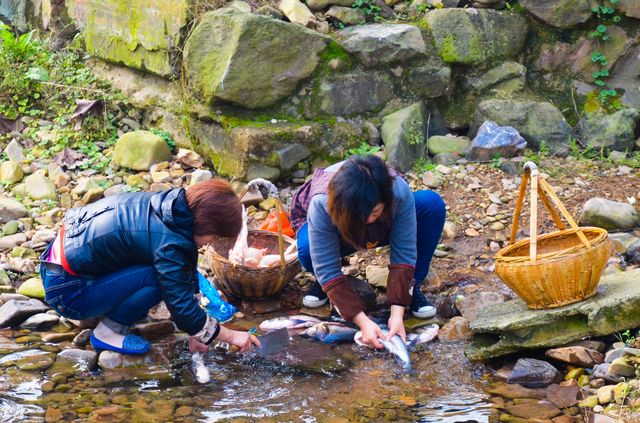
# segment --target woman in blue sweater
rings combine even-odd
[[[378,157],[371,155],[363,157],[356,156],[325,169],[318,169],[311,180],[301,187],[292,199],[291,222],[297,232],[299,259],[306,270],[314,273],[318,281],[303,299],[304,305],[311,308],[323,305],[329,298],[344,319],[356,323],[361,329],[364,342],[371,347],[383,348],[378,339],[384,337],[379,326],[366,316],[362,300],[351,287],[346,276],[341,272],[341,258],[358,250],[390,245],[390,261],[387,285],[387,301],[391,308],[388,337],[398,334],[406,338],[403,322],[405,307],[410,306],[414,316],[426,319],[435,315],[435,308],[419,289],[428,273],[430,262],[440,238],[445,220],[445,204],[438,194],[432,191],[411,191],[407,183]]]

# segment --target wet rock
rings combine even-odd
[[[429,154],[434,155],[434,156],[443,153],[449,153],[456,154],[461,156],[465,154],[470,144],[469,138],[462,136],[433,136],[428,139],[427,143]]]
[[[520,3],[527,11],[542,21],[557,28],[569,28],[589,20],[592,14],[589,0],[524,0]]]
[[[559,409],[549,402],[545,400],[542,401],[504,406],[505,410],[510,414],[518,417],[530,419],[550,419],[563,413]]]
[[[487,121],[492,121],[502,126],[509,126],[515,128],[526,141],[529,148],[538,150],[543,140],[550,152],[557,154],[564,154],[568,152],[569,139],[571,135],[571,128],[559,109],[550,103],[544,102],[509,100],[499,100],[494,99],[482,101],[476,108],[473,125],[469,134],[474,135],[480,126]]]
[[[578,400],[580,389],[576,384],[569,386],[564,386],[557,384],[551,384],[546,390],[546,399],[557,407],[562,409],[572,407],[577,405],[579,401]]]
[[[365,72],[358,69],[340,74],[333,74],[321,81],[318,91],[320,110],[325,113],[341,116],[345,116],[369,112],[380,108],[394,97],[392,80],[386,72],[380,71],[373,71]]]
[[[24,173],[20,165],[16,162],[10,160],[3,162],[0,166],[0,181],[6,183],[13,184],[21,181],[24,176]]]
[[[382,266],[368,265],[365,271],[367,280],[370,285],[381,288],[386,288],[387,284],[387,280],[389,272],[389,270],[386,266]]]
[[[504,302],[505,298],[502,294],[495,292],[489,292],[479,291],[470,294],[457,296],[455,304],[461,315],[470,322],[475,320],[479,311],[488,307]]]
[[[13,199],[7,198],[0,198],[0,223],[6,223],[27,216],[27,211],[25,207],[19,202]]]
[[[30,371],[38,371],[45,370],[52,366],[54,362],[54,358],[49,354],[43,354],[37,355],[29,356],[16,360],[14,364],[21,370]]]
[[[548,357],[560,361],[578,366],[588,367],[592,367],[596,364],[601,364],[604,360],[604,355],[600,352],[583,347],[577,346],[565,347],[548,350],[544,353]]]
[[[526,398],[540,399],[545,397],[545,391],[538,389],[530,389],[518,384],[498,384],[500,385],[491,388],[487,390],[488,393],[500,396],[501,397],[509,399]]]
[[[609,382],[619,382],[622,378],[622,376],[616,375],[610,372],[611,363],[602,363],[594,366],[593,371],[593,378],[601,378]]]
[[[410,170],[413,164],[420,156],[425,140],[426,110],[424,106],[420,101],[384,117],[381,129],[381,136],[386,148],[386,157],[391,166],[402,172]]]
[[[519,384],[531,388],[541,388],[550,385],[557,377],[559,373],[557,369],[546,361],[539,360],[528,358],[522,358],[517,361],[511,376],[508,380],[509,383]]]
[[[464,65],[481,65],[516,56],[523,48],[527,32],[527,25],[525,19],[517,14],[488,10],[452,8],[446,9],[433,10],[427,13],[424,18],[434,39],[439,56],[446,62]]]
[[[491,121],[486,121],[480,127],[467,152],[466,159],[472,161],[490,161],[497,155],[503,158],[509,158],[520,154],[527,144],[527,143],[514,127],[506,126],[503,127]]]
[[[25,301],[29,301],[29,298],[21,294],[3,292],[0,296],[0,306],[11,300]]]
[[[615,348],[610,350],[606,353],[604,362],[607,363],[612,363],[614,360],[623,356],[625,348]]]
[[[101,368],[106,369],[111,369],[121,367],[123,363],[122,354],[115,352],[106,350],[101,352],[98,358],[98,363]]]
[[[79,334],[74,337],[72,342],[76,345],[80,346],[84,346],[88,344],[91,334],[91,329],[83,329]]]
[[[39,330],[46,329],[58,323],[60,317],[46,313],[40,313],[30,317],[19,326],[22,328]]]
[[[580,341],[574,342],[570,344],[564,345],[567,347],[578,346],[586,348],[597,351],[603,354],[607,349],[607,345],[605,342],[593,340],[582,340]]]
[[[442,342],[458,340],[467,340],[472,338],[472,334],[469,328],[469,322],[461,316],[454,316],[451,320],[441,327],[438,335],[438,339]]]
[[[113,161],[114,165],[128,168],[136,170],[148,170],[154,164],[171,159],[171,153],[166,143],[163,138],[148,131],[134,131],[125,134],[120,137],[114,148],[113,157]]]
[[[460,314],[456,306],[456,295],[449,295],[444,297],[439,297],[436,303],[437,315],[446,318],[451,318]]]
[[[74,363],[76,367],[86,369],[94,369],[97,363],[98,355],[96,352],[92,351],[76,349],[67,349],[62,351],[58,355],[58,360],[68,361]]]
[[[358,57],[366,67],[379,67],[407,61],[426,56],[427,50],[424,40],[417,26],[402,24],[372,24],[342,31],[339,34],[342,47],[348,52]]]
[[[41,279],[37,277],[38,278],[31,278],[26,281],[20,285],[18,289],[18,293],[24,295],[28,297],[33,298],[44,300],[45,296],[44,287]]]
[[[628,108],[612,114],[586,114],[584,118],[576,125],[576,129],[581,131],[580,137],[588,147],[591,147],[599,151],[601,149],[619,151],[631,151],[635,148],[635,144],[638,134],[638,128],[640,125],[640,110],[631,108]]]
[[[319,54],[325,49],[329,39],[311,30],[263,16],[238,12],[231,9],[225,8],[205,14],[186,42],[184,53],[184,64],[189,81],[196,86],[205,101],[210,102],[216,99],[222,99],[248,108],[259,108],[268,106],[293,93],[300,80],[308,76],[314,71],[320,60]],[[266,47],[257,50],[245,47],[264,39],[274,40]],[[305,18],[315,21],[315,16],[309,12]],[[284,9],[281,2],[279,8]]]
[[[623,356],[614,360],[611,364],[609,368],[609,373],[615,376],[626,377],[631,377],[635,376],[635,367],[627,361]]]
[[[602,276],[599,286],[599,294],[589,299],[560,308],[548,310],[529,310],[522,300],[512,300],[480,311],[476,320],[470,325],[474,333],[474,341],[465,351],[467,356],[475,360],[495,357],[524,349],[549,347],[562,345],[588,337],[606,336],[633,327],[640,326],[640,318],[635,311],[640,309],[640,294],[637,290],[637,281],[640,276],[640,269]],[[523,330],[527,333],[527,337],[522,337]]]
[[[62,421],[64,418],[63,412],[56,408],[50,407],[49,406],[46,410],[45,415],[45,422],[49,423],[50,422],[55,422]]]
[[[57,200],[56,188],[50,180],[40,172],[37,172],[30,175],[25,178],[25,187],[27,195],[34,200]]]
[[[636,227],[640,224],[640,215],[632,205],[601,198],[592,198],[585,203],[579,218],[579,223],[583,226],[594,226],[603,228],[609,231],[623,231],[632,229]]]
[[[132,329],[134,333],[148,340],[151,340],[175,333],[175,326],[171,320],[165,320],[167,321],[162,321],[139,324],[135,325]]]
[[[0,307],[0,328],[14,326],[19,324],[33,315],[46,312],[49,308],[44,304],[42,302],[35,299],[31,299],[27,301],[15,300],[9,300]]]
[[[76,334],[73,332],[51,332],[42,334],[42,340],[46,342],[53,343],[60,343],[73,340]]]

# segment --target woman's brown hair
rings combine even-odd
[[[228,182],[222,179],[214,179],[206,181],[200,182],[186,189],[186,196],[188,205],[194,217],[195,235],[199,236],[214,235],[225,237],[236,237],[240,232],[242,225],[242,206],[240,201]]]
[[[379,157],[372,155],[362,157],[354,156],[344,162],[331,181],[328,188],[328,212],[343,238],[357,249],[364,249],[367,225],[366,221],[377,203],[384,203],[384,210],[379,219],[386,219],[391,216],[393,205],[393,180],[384,162]]]

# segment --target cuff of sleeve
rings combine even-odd
[[[355,316],[364,310],[364,305],[360,297],[349,284],[346,275],[341,276],[333,279],[323,285],[323,289],[340,314],[342,318],[349,322],[351,322]]]
[[[389,274],[387,282],[387,303],[390,305],[397,305],[405,307],[410,305],[412,297],[411,293],[414,283],[414,277],[415,267],[407,264],[391,264],[389,267]]]
[[[200,342],[208,345],[219,335],[220,331],[220,326],[218,322],[214,319],[211,316],[207,315],[207,319],[203,328],[203,329],[194,335],[192,336]]]

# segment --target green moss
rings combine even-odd
[[[441,50],[441,56],[444,61],[450,63],[454,62],[458,59],[458,55],[457,50],[455,44],[455,39],[453,35],[447,35],[443,40]]]
[[[342,61],[349,66],[351,66],[351,58],[347,52],[335,41],[331,40],[328,44],[326,48],[320,57],[323,62],[328,62],[334,59],[338,59]]]

